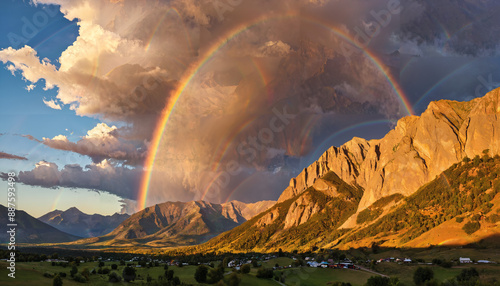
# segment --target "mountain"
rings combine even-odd
[[[485,247],[500,246],[500,241],[491,239],[500,236],[500,158],[498,154],[491,158],[486,150],[481,157],[475,156],[472,160],[466,157],[462,162],[456,163],[429,183],[425,185],[412,195],[391,206],[385,204],[373,205],[364,211],[363,220],[358,219],[359,226],[354,228],[336,242],[346,248],[350,247],[369,246],[375,243],[382,246],[415,247],[427,247],[431,245],[463,245],[473,243],[478,243]]]
[[[420,116],[409,116],[398,121],[397,126],[382,139],[368,141],[360,138],[355,138],[340,147],[331,147],[319,159],[301,172],[283,192],[276,205],[243,224],[199,246],[187,248],[185,252],[222,251],[274,251],[280,248],[288,250],[302,249],[307,250],[314,246],[323,247],[345,247],[370,236],[365,245],[378,241],[394,246],[426,244],[425,240],[417,244],[417,238],[425,235],[440,223],[449,221],[460,214],[468,216],[474,213],[483,218],[491,209],[481,209],[484,202],[475,200],[481,195],[482,200],[493,199],[499,186],[496,177],[483,176],[493,170],[498,173],[498,157],[488,159],[487,154],[494,156],[500,154],[500,89],[496,89],[483,97],[467,102],[443,100],[431,103],[426,111]],[[453,175],[453,184],[461,183],[444,191],[435,187],[443,183],[441,178],[451,178],[445,171],[453,166],[462,168],[462,173]],[[457,198],[446,203],[442,197],[437,205],[413,203],[413,199],[424,203],[428,198],[445,194],[447,199]],[[389,218],[395,219],[390,228],[371,224],[380,217]],[[483,170],[477,170],[483,159],[475,156],[486,156],[484,160],[493,160],[494,164]],[[392,240],[387,236],[410,227],[410,232]],[[476,167],[453,165],[473,157]],[[479,171],[482,175],[481,187],[467,185],[475,181],[474,177]],[[448,210],[463,207],[464,197],[470,208],[449,213]],[[493,201],[486,203],[492,208],[498,209],[498,204]],[[497,234],[499,229],[493,222],[493,228]],[[464,231],[459,231],[456,235],[463,235]],[[416,211],[411,214],[408,209]],[[391,209],[400,205],[396,210]]]
[[[48,224],[64,232],[81,237],[93,237],[107,234],[113,230],[122,222],[130,216],[127,214],[120,214],[116,213],[110,216],[105,216],[98,214],[89,215],[82,212],[76,208],[72,207],[65,211],[55,210],[44,215],[38,218],[39,220]]]
[[[132,215],[107,235],[79,240],[71,244],[82,245],[90,247],[104,247],[108,246],[119,247],[125,247],[136,245],[150,247],[165,247],[194,244],[203,242],[246,221],[255,215],[267,209],[275,203],[274,201],[265,201],[249,204],[236,201],[220,204],[215,204],[203,201],[192,201],[190,202],[167,202],[149,207]]]
[[[278,202],[282,202],[304,191],[318,179],[329,172],[334,172],[344,181],[352,185],[358,185],[365,190],[359,206],[359,212],[381,198],[397,193],[407,196],[412,194],[420,187],[429,182],[453,164],[459,162],[466,156],[470,158],[482,154],[482,150],[489,149],[491,155],[500,154],[500,120],[498,116],[500,112],[500,89],[496,89],[483,97],[467,102],[461,102],[445,100],[430,103],[426,111],[419,116],[407,116],[398,121],[397,126],[382,139],[368,141],[360,138],[354,138],[340,147],[331,147],[316,161],[291,180],[290,184],[281,195]]]
[[[47,224],[40,221],[21,210],[17,210],[15,218],[17,224],[16,231],[16,243],[55,243],[73,241],[79,239],[80,237],[65,233]],[[8,208],[0,204],[0,242],[5,243],[9,241],[9,234],[6,232],[11,228],[6,225],[9,223]]]

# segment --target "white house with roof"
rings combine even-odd
[[[472,263],[472,262],[470,258],[466,258],[460,257],[459,260],[460,263]]]

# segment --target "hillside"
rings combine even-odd
[[[237,226],[273,205],[275,201],[266,201],[250,204],[234,201],[222,204],[214,204],[202,201],[192,201],[190,202],[167,202],[149,207],[132,215],[107,235],[79,240],[70,244],[92,248],[141,246],[148,247],[166,247],[195,244],[203,242],[221,233]]]
[[[73,241],[79,239],[79,237],[63,232],[49,225],[42,222],[31,216],[24,211],[18,210],[15,217],[17,225],[16,232],[16,243],[53,243]],[[0,242],[4,243],[9,241],[9,235],[6,231],[10,229],[7,227],[8,219],[8,215],[7,208],[0,204]]]
[[[131,215],[125,214],[120,214],[116,213],[109,216],[105,216],[98,214],[89,215],[82,212],[76,208],[72,207],[65,211],[55,210],[44,215],[38,218],[39,220],[48,224],[62,231],[76,236],[85,237],[93,237],[107,234],[112,231],[122,222]]]
[[[308,249],[313,246],[321,244],[326,241],[332,241],[343,234],[343,230],[336,230],[345,220],[355,213],[363,192],[362,188],[352,186],[344,182],[335,173],[330,172],[318,180],[304,192],[292,198],[279,203],[245,223],[217,237],[202,245],[194,247],[188,250],[193,252],[216,251],[259,251],[264,252],[276,250],[280,248],[289,250],[300,249]]]
[[[459,215],[475,214],[474,220],[482,219],[490,208],[497,210],[494,198],[498,188],[497,178],[498,158],[500,151],[500,89],[496,89],[483,97],[467,102],[443,100],[431,103],[426,111],[420,116],[409,116],[398,121],[397,126],[382,139],[369,141],[356,137],[340,147],[331,147],[316,161],[292,179],[274,207],[236,228],[217,237],[202,245],[184,250],[196,252],[224,250],[231,251],[274,251],[280,248],[288,250],[307,250],[313,247],[344,247],[377,244],[396,246],[418,246],[445,242],[439,234],[429,236],[428,241],[416,239],[435,228]],[[474,242],[498,232],[498,227],[494,223],[483,225],[487,229],[481,237],[483,227],[469,239],[463,240],[461,244]],[[460,224],[459,231],[455,234],[464,235]],[[449,183],[448,190],[443,187],[444,182]]]
[[[427,247],[431,245],[463,245],[477,242],[500,235],[500,156],[490,157],[485,149],[485,154],[481,157],[477,156],[472,159],[466,158],[460,163],[456,163],[432,181],[419,189],[416,193],[404,199],[398,204],[391,207],[390,212],[383,216],[374,215],[370,222],[358,225],[337,241],[343,248],[365,246],[370,246],[374,243],[384,246],[411,247]],[[490,243],[484,246],[494,246]]]

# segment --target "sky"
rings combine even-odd
[[[131,213],[160,202],[202,200],[213,202],[276,200],[292,178],[332,146],[339,146],[356,136],[371,139],[382,138],[401,117],[422,113],[431,100],[471,100],[500,85],[499,31],[500,22],[495,15],[500,9],[499,1],[361,0],[226,1],[190,0],[153,1],[101,0],[2,1],[0,33],[0,177],[5,180],[9,171],[17,174],[18,207],[37,217],[55,209],[66,209],[74,206],[87,213],[111,214],[117,212]]]

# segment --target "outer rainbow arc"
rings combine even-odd
[[[142,209],[146,208],[146,201],[152,174],[152,169],[161,139],[167,123],[178,100],[187,86],[203,65],[210,60],[217,51],[224,46],[233,38],[242,32],[266,20],[284,18],[298,16],[302,16],[294,12],[286,14],[272,17],[265,15],[251,21],[238,26],[228,32],[213,43],[203,54],[184,74],[180,81],[180,85],[169,99],[167,104],[162,113],[160,119],[155,128],[151,143],[150,151],[147,156],[144,164],[145,174],[142,178],[140,185],[138,200],[138,206]],[[380,60],[377,59],[375,55],[366,50],[359,44],[343,31],[326,23],[321,22],[316,19],[311,19],[300,17],[310,22],[321,25],[330,30],[351,44],[359,48],[383,73],[392,87],[393,87],[406,110],[409,115],[414,115],[411,106],[400,86],[390,73],[383,66]]]
[[[161,118],[154,131],[151,143],[152,143],[144,164],[144,168],[146,173],[143,177],[140,185],[140,189],[138,201],[138,206],[143,210],[146,206],[146,200],[149,187],[149,183],[152,175],[152,169],[163,132],[164,131],[169,118],[178,99],[191,80],[197,73],[197,72],[207,61],[211,59],[214,54],[219,48],[223,46],[231,39],[250,26],[253,26],[269,17],[265,15],[253,21],[250,25],[246,23],[235,28],[230,31],[224,36],[215,41],[206,51],[197,63],[193,64],[187,71],[181,80],[179,86],[170,98],[168,103],[162,112]]]

